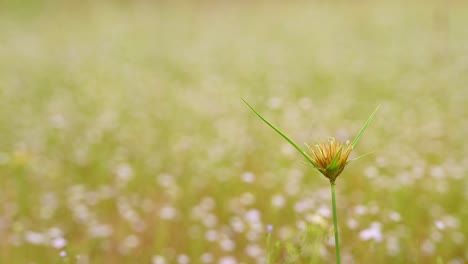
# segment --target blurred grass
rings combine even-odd
[[[260,237],[249,242],[246,231],[233,232],[231,222],[252,210],[261,212],[260,227],[273,223],[276,231],[283,227],[297,238],[303,233],[297,224],[322,206],[329,206],[328,184],[322,177],[299,164],[301,157],[288,148],[285,142],[257,120],[238,97],[243,96],[296,141],[312,143],[334,136],[340,139],[353,138],[370,111],[381,103],[382,109],[357,149],[357,155],[376,150],[375,155],[353,164],[340,178],[337,188],[340,219],[357,219],[359,229],[348,228],[345,220],[340,223],[344,256],[353,255],[346,263],[435,263],[438,255],[447,263],[462,263],[468,259],[465,251],[468,209],[464,202],[467,198],[467,111],[465,106],[468,60],[466,27],[468,7],[463,1],[377,1],[359,1],[351,3],[314,1],[235,3],[210,1],[195,3],[150,2],[2,1],[0,11],[0,173],[1,180],[0,236],[4,238],[0,251],[0,262],[17,263],[59,262],[59,251],[49,246],[33,245],[25,239],[27,231],[44,232],[54,227],[60,228],[68,242],[67,250],[71,256],[88,256],[90,263],[148,263],[153,255],[165,255],[172,264],[178,254],[186,254],[197,264],[202,253],[210,252],[217,258],[226,255],[235,256],[239,263],[257,263],[244,251],[247,244],[263,246],[264,232],[251,228]],[[388,254],[388,242],[359,241],[359,231],[375,221],[382,223],[384,238],[396,237],[401,249],[393,256]],[[207,215],[215,215],[218,223],[212,228],[192,216],[194,208],[207,196],[217,204]],[[237,247],[232,251],[224,251],[217,242],[207,241],[204,235],[206,230],[214,230],[234,241]],[[114,233],[102,238],[92,238],[90,229],[99,224],[109,225]],[[162,220],[159,211],[166,206],[177,208],[177,218]],[[323,247],[320,262],[331,262],[333,247],[319,240]],[[359,205],[378,208],[376,213],[360,216],[352,209]],[[286,198],[285,208],[274,208],[269,201],[276,193]],[[298,213],[294,206],[305,199],[313,200],[313,207]],[[445,219],[458,223],[443,230],[434,227],[434,222]],[[138,246],[127,248],[124,241],[132,234],[138,237]],[[253,183],[243,182],[241,176],[250,171],[256,176]],[[388,215],[392,210],[401,214],[401,221],[390,221]],[[434,249],[427,254],[421,248],[425,241],[433,243]],[[289,242],[277,232],[274,239]],[[246,197],[254,196],[254,202],[245,204]]]

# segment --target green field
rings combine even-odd
[[[342,263],[414,263],[463,264],[468,262],[468,105],[468,3],[464,1],[201,1],[187,2],[115,1],[0,1],[0,263],[49,263],[246,264],[265,263],[268,255],[272,263],[335,263],[329,182],[322,175],[300,163],[304,158],[255,116],[239,98],[244,97],[260,112],[299,143],[317,144],[333,137],[341,141],[352,139],[377,105],[382,106],[353,153],[375,153],[348,166],[336,182]]]

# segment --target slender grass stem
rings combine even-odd
[[[333,215],[334,225],[335,245],[336,253],[336,263],[339,264],[341,263],[340,254],[339,238],[338,229],[337,212],[336,207],[335,188],[335,183],[332,181],[330,181],[331,185],[332,199]]]

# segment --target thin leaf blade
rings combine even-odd
[[[307,162],[301,161],[300,163],[312,168],[317,169],[317,167],[316,167],[312,164]]]
[[[349,164],[351,162],[356,161],[371,154],[373,154],[376,152],[370,152],[365,154],[364,154],[352,159],[347,161],[346,163]]]
[[[369,117],[364,125],[361,129],[357,136],[356,137],[351,144],[351,147],[354,148],[356,146],[360,139],[363,134],[367,128],[374,117],[376,113],[380,107],[380,104],[373,112]]]
[[[310,162],[313,164],[314,164],[311,158],[302,148],[286,135],[283,132],[268,121],[249,104],[245,99],[241,97],[241,98],[246,105],[263,121],[274,130],[279,134],[286,140]]]
[[[322,173],[318,167],[317,167],[313,164],[309,162],[301,161],[301,163],[305,165],[318,171],[318,172]]]

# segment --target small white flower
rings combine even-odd
[[[246,220],[251,223],[259,222],[261,217],[261,215],[259,211],[255,209],[253,209],[246,212],[245,217]]]
[[[66,246],[67,244],[67,243],[66,239],[65,239],[61,237],[58,237],[52,240],[52,246],[55,248],[60,249]]]
[[[251,183],[255,181],[255,174],[251,172],[246,172],[242,174],[242,180],[246,183]]]
[[[284,207],[285,203],[285,199],[284,196],[280,195],[281,194],[277,194],[272,197],[271,202],[274,207],[280,208]]]
[[[444,222],[443,222],[439,220],[435,222],[435,226],[438,228],[436,229],[443,230],[445,229],[445,225]]]
[[[155,255],[157,256],[153,256],[152,259],[152,264],[165,264],[167,263],[164,257],[162,256]]]
[[[98,224],[94,225],[91,225],[88,230],[89,236],[93,238],[102,238],[109,237],[113,232],[113,230],[111,226],[110,225],[102,224]]]
[[[132,167],[128,164],[120,164],[116,169],[115,171],[117,176],[119,180],[126,181],[133,177],[133,171]]]
[[[221,248],[225,251],[233,251],[235,248],[235,244],[232,240],[228,239],[224,239],[220,241],[220,244],[219,242]]]
[[[160,209],[160,217],[161,219],[170,220],[174,218],[175,218],[176,214],[177,213],[175,208],[170,206],[165,206]]]
[[[427,240],[423,242],[421,246],[421,249],[424,255],[431,255],[433,254],[435,250],[435,246],[433,242],[429,240]]]
[[[221,257],[218,262],[218,264],[237,264],[237,260],[233,257],[231,256],[227,256],[225,257]]]
[[[38,245],[46,243],[46,238],[43,234],[36,232],[31,231],[27,231],[25,234],[25,240],[31,244]]]
[[[201,255],[200,259],[202,263],[212,263],[214,259],[213,255],[210,253],[205,253]]]
[[[178,256],[177,259],[178,263],[181,264],[186,264],[190,263],[190,259],[187,255],[183,254],[182,254]]]
[[[383,238],[381,231],[381,224],[377,222],[373,222],[369,228],[361,231],[359,234],[360,238],[363,240],[370,240],[372,239],[377,242],[381,242]]]
[[[401,216],[398,212],[392,211],[390,214],[390,219],[395,222],[399,222],[401,220]]]
[[[350,228],[352,230],[356,229],[359,225],[358,221],[353,218],[349,218],[347,221],[347,225],[349,229]]]

